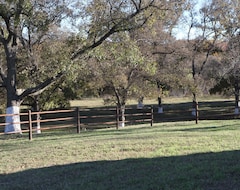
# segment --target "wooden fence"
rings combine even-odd
[[[240,118],[240,114],[236,114],[235,111],[235,102],[230,100],[228,101],[219,101],[207,102],[209,101],[203,102],[199,102],[197,107],[198,109],[198,114],[196,115],[192,115],[192,102],[188,102],[172,104],[165,104],[163,107],[163,113],[158,113],[157,107],[154,107],[154,122],[156,123],[160,122],[181,121],[193,121],[197,123],[199,119],[200,120],[223,120],[236,119]]]
[[[33,133],[38,131],[37,125],[41,125],[41,131],[56,129],[71,128],[76,128],[76,132],[80,133],[81,130],[86,129],[106,128],[115,127],[118,129],[120,124],[119,116],[119,110],[116,108],[82,109],[77,107],[76,109],[62,110],[49,111],[37,112],[33,112],[30,110],[27,112],[19,114],[21,122],[22,133],[29,133],[29,140],[32,140],[33,136]],[[125,115],[126,118],[125,123],[128,124],[133,124],[141,122],[143,123],[150,122],[151,127],[153,124],[153,107],[146,107],[140,110],[131,108],[126,108]],[[13,116],[13,114],[0,114],[0,135],[5,134],[4,129],[5,125],[15,123],[5,123],[5,116]]]
[[[41,131],[53,129],[57,129],[66,128],[76,129],[77,134],[82,130],[87,129],[89,130],[99,128],[105,128],[116,127],[117,130],[121,123],[120,118],[119,110],[114,107],[106,107],[104,108],[78,108],[67,110],[61,110],[38,112],[33,112],[29,111],[20,114],[21,120],[20,125],[21,123],[22,133],[29,133],[29,139],[32,139],[32,134],[38,130],[36,127],[37,123],[39,122],[41,126]],[[192,115],[192,111],[191,102],[174,104],[165,104],[163,108],[163,113],[158,113],[158,107],[146,106],[142,109],[136,109],[136,106],[130,106],[126,107],[125,114],[125,124],[130,125],[140,123],[150,123],[151,127],[153,125],[153,121],[156,123],[160,122],[187,121],[207,120],[230,119],[238,119],[240,116],[234,113],[234,101],[216,101],[214,102],[199,102],[199,113],[196,118],[196,116]],[[5,120],[6,114],[0,114],[0,135],[4,135]],[[40,119],[36,119],[38,114],[42,117]]]

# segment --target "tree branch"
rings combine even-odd
[[[126,89],[128,91],[130,87],[131,87],[134,82],[134,80],[132,80],[133,75],[136,70],[136,68],[132,68],[129,72],[127,76],[127,79],[128,83]]]
[[[65,73],[63,72],[58,73],[56,76],[55,76],[48,79],[35,87],[26,89],[23,93],[19,95],[19,100],[21,101],[26,97],[30,95],[38,95],[42,93],[43,91],[57,80],[62,77]]]
[[[176,50],[172,50],[170,51],[158,51],[152,52],[152,55],[161,54],[165,55],[174,53],[175,51]]]
[[[0,77],[2,81],[2,83],[0,83],[1,85],[1,87],[5,87],[6,85],[6,76],[3,72],[2,70],[3,70],[1,66],[0,68]]]
[[[152,14],[149,15],[142,18],[141,20],[142,22],[135,25],[130,22],[135,18],[135,17],[151,7],[154,7],[154,0],[152,0],[149,4],[144,7],[140,8],[141,7],[140,5],[136,7],[139,7],[139,9],[136,8],[135,12],[123,18],[122,18],[117,22],[116,23],[114,22],[112,27],[96,40],[95,40],[90,44],[82,48],[77,51],[72,55],[71,60],[75,60],[76,59],[81,55],[90,50],[91,50],[100,45],[109,37],[113,34],[117,32],[125,31],[129,31],[135,29],[135,28],[139,28],[144,25],[147,21],[152,15]],[[107,22],[111,23],[113,21],[111,20]]]
[[[119,94],[112,81],[111,80],[111,84],[114,91],[115,95],[117,99],[117,106],[120,107],[121,105],[120,95]]]
[[[211,42],[213,43],[209,45],[210,47],[208,49],[204,60],[198,73],[200,75],[202,72],[208,60],[210,54],[215,45],[215,43],[217,39],[217,37],[215,37],[213,42]]]
[[[131,1],[135,7],[137,11],[138,9],[139,11],[141,4],[141,0],[140,1],[138,4],[133,0],[131,0]]]

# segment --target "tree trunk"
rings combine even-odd
[[[235,114],[238,115],[239,113],[239,83],[238,79],[235,79],[235,86],[234,84],[235,92]]]
[[[198,124],[198,120],[199,114],[198,107],[197,96],[196,91],[193,91],[193,100],[192,111],[192,115],[196,117],[195,118],[196,124]],[[193,56],[192,63],[192,75],[194,83],[195,87],[194,85],[195,90],[196,90],[198,86],[197,85],[196,71],[195,68],[196,70],[195,65],[195,56]]]
[[[20,118],[20,102],[19,97],[17,93],[16,86],[16,60],[17,62],[16,53],[16,45],[13,45],[6,50],[7,62],[7,76],[6,80],[7,98],[7,103],[6,114],[9,114],[6,116],[6,120],[5,133],[22,133],[21,131]]]
[[[161,96],[162,94],[162,88],[160,82],[161,81],[157,81],[158,95],[158,113],[163,113],[162,100]]]
[[[163,110],[161,98],[159,95],[158,100],[158,113],[163,113]]]
[[[122,106],[118,106],[119,112],[120,110],[119,121],[119,127],[125,127],[125,105],[120,105]]]
[[[192,115],[196,117],[195,118],[196,124],[198,124],[198,120],[199,114],[198,105],[197,98],[195,93],[193,93],[193,98],[192,111]]]
[[[12,107],[7,107],[6,112],[7,116],[6,117],[6,122],[5,131],[4,129],[5,134],[12,133],[20,133],[21,135],[22,131],[21,133],[20,117],[20,107],[18,106],[10,106]]]

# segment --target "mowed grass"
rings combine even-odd
[[[156,124],[152,127],[145,125],[127,126],[118,130],[112,129],[105,129],[89,131],[84,131],[80,134],[77,134],[72,131],[47,131],[39,135],[34,135],[33,141],[28,141],[26,136],[21,137],[11,136],[0,136],[0,190],[27,189],[37,189],[56,190],[63,189],[104,190],[108,189],[115,190],[138,190],[157,189],[172,190],[176,189],[185,190],[229,190],[240,189],[240,120],[229,120],[227,121],[219,120],[217,121],[200,121],[197,126],[194,121],[188,122],[178,122],[160,123]]]

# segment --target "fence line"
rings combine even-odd
[[[72,128],[76,128],[77,133],[80,133],[81,129],[89,128],[90,129],[98,125],[98,128],[104,127],[108,126],[108,127],[116,125],[117,130],[120,122],[119,117],[119,109],[96,109],[98,110],[90,109],[85,109],[81,110],[78,106],[76,109],[64,110],[47,111],[37,112],[33,112],[29,109],[27,113],[13,114],[0,114],[0,121],[7,116],[13,116],[20,115],[21,121],[17,123],[20,124],[22,129],[22,133],[28,133],[29,140],[32,140],[33,136],[33,132],[40,130],[43,131],[48,130],[55,129]],[[126,110],[131,110],[133,113],[128,113],[124,116],[131,118],[125,121],[126,123],[137,122],[143,122],[150,121],[151,127],[153,124],[153,107],[149,108],[145,108],[143,113],[136,113],[136,108],[135,110],[131,108]],[[6,134],[3,131],[4,126],[8,124],[18,124],[16,123],[12,123],[0,122],[0,135]],[[39,123],[42,127],[39,129],[33,125]],[[34,119],[34,115],[39,115],[42,117],[39,119]],[[140,119],[133,119],[133,117],[143,117]],[[9,134],[15,134],[10,132]]]
[[[76,107],[75,109],[50,111],[36,112],[29,111],[24,113],[20,113],[21,122],[20,122],[23,133],[29,133],[29,138],[31,141],[33,133],[39,130],[36,126],[38,123],[41,124],[41,131],[56,129],[70,128],[75,129],[79,133],[84,129],[108,128],[113,127],[119,128],[121,123],[120,109],[112,107],[110,108],[82,108]],[[233,110],[231,106],[225,107],[213,107],[198,109],[199,113],[196,119],[196,115],[192,115],[192,109],[188,106],[182,106],[181,110],[173,106],[165,107],[164,113],[158,113],[158,107],[146,106],[142,109],[138,109],[131,107],[126,107],[125,112],[125,123],[128,124],[142,123],[148,122],[153,127],[153,122],[157,123],[158,122],[181,121],[194,121],[198,120],[219,119],[236,119],[240,117],[239,115],[234,114]],[[10,123],[5,123],[4,117],[9,116],[13,116],[17,114],[0,114],[0,135],[4,134],[3,130],[5,125]],[[40,114],[41,118],[36,117]]]

